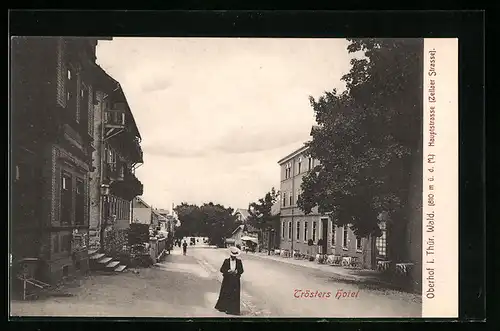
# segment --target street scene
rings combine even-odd
[[[127,316],[150,317],[229,317],[213,309],[218,297],[220,274],[218,270],[227,253],[226,249],[216,249],[212,247],[188,248],[188,254],[183,256],[180,248],[175,249],[165,260],[151,268],[131,271],[116,276],[102,275],[94,275],[82,280],[77,284],[69,284],[59,295],[36,302],[15,302],[11,307],[13,316],[107,316],[116,317]],[[333,318],[351,316],[354,310],[357,317],[418,317],[420,313],[421,296],[391,289],[389,284],[378,284],[368,277],[360,276],[349,277],[334,270],[320,270],[283,261],[277,263],[266,255],[249,253],[242,257],[245,268],[245,276],[242,281],[242,304],[241,317],[299,317],[304,316]],[[331,293],[329,297],[304,297],[305,291]],[[350,292],[357,296],[347,297],[340,297],[344,293]]]
[[[422,69],[423,39],[165,38],[93,37],[14,37],[11,42],[12,101],[11,196],[9,256],[10,316],[161,317],[267,318],[278,317],[356,318],[421,317],[422,311]]]

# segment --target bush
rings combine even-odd
[[[131,247],[131,245],[146,243],[149,242],[149,224],[132,223],[128,232],[128,243]]]

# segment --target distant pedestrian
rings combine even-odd
[[[185,240],[182,245],[183,251],[183,255],[186,255],[187,249],[188,244],[187,243]]]
[[[225,259],[219,271],[223,274],[223,279],[218,300],[215,306],[215,309],[228,314],[236,315],[240,315],[240,303],[241,289],[240,278],[244,271],[242,262],[239,258],[241,250],[234,246],[230,248],[230,258]]]

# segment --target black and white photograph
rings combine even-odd
[[[458,43],[457,39],[389,38],[76,37],[15,36],[11,39],[10,110],[11,123],[9,252],[10,266],[10,316],[95,317],[326,318],[393,318],[458,317]]]

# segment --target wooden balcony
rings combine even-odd
[[[124,179],[120,181],[112,182],[111,188],[114,194],[123,198],[130,201],[134,198],[143,194],[143,184],[132,172],[127,170],[124,175]]]
[[[139,163],[143,163],[143,152],[139,142],[137,139],[134,139],[132,147],[131,160],[132,162]]]
[[[126,124],[126,116],[125,111],[121,110],[116,110],[110,109],[105,112],[104,121],[105,127],[109,129],[124,129]]]
[[[122,162],[119,162],[115,163],[107,163],[105,166],[105,176],[108,180],[115,181],[123,181],[125,177],[125,166]]]

